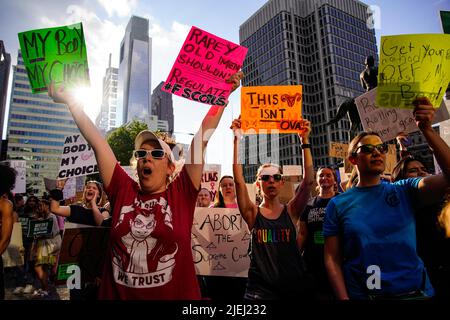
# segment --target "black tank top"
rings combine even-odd
[[[276,219],[267,219],[261,214],[259,206],[252,232],[249,254],[251,261],[248,275],[248,279],[246,295],[262,299],[300,298],[306,296],[310,291],[311,285],[309,277],[306,275],[304,262],[299,252],[296,242],[296,229],[291,219],[285,206],[280,216]]]

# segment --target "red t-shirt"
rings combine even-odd
[[[166,191],[156,194],[143,194],[135,181],[117,164],[115,168],[111,182],[106,192],[113,208],[110,239],[99,296],[100,299],[113,300],[119,299],[134,300],[148,300],[152,299],[161,300],[190,300],[201,299],[192,256],[191,243],[191,231],[196,201],[199,190],[195,189],[184,167],[179,175],[168,187]]]

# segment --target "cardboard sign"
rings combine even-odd
[[[428,97],[435,108],[439,107],[450,80],[450,35],[444,34],[417,34],[413,35],[381,36],[381,42],[379,72],[378,76],[377,105],[381,107],[396,108],[413,108],[412,101],[417,97]]]
[[[100,276],[102,271],[104,258],[106,255],[109,236],[110,228],[82,226],[70,224],[66,224],[60,253],[57,271],[57,283],[62,284],[72,275],[66,271],[70,265],[77,265],[81,270],[82,282],[90,282],[94,281],[96,277]]]
[[[214,202],[215,197],[219,189],[219,181],[221,177],[221,165],[217,164],[205,164],[204,166],[201,183],[201,188],[204,188],[208,189],[211,195],[211,201]]]
[[[53,220],[54,219],[51,218],[43,220],[38,220],[30,219],[28,223],[27,237],[29,238],[38,237],[47,237],[51,236],[52,232],[53,224]]]
[[[331,157],[341,158],[344,159],[347,157],[348,151],[348,144],[341,143],[335,142],[330,142],[329,155]]]
[[[271,133],[269,131],[276,131],[279,133],[297,133],[303,131],[302,114],[302,85],[294,85],[290,86],[267,86],[241,87],[241,125],[244,134],[261,133]],[[262,130],[266,132],[259,132]]]
[[[251,237],[247,225],[240,214],[239,209],[211,208],[196,208],[192,230],[192,250],[193,258],[197,274],[202,275],[228,276],[235,277],[247,277],[250,260],[248,256],[248,250],[249,242]]]
[[[375,88],[370,91],[356,98],[355,101],[364,131],[373,131],[379,134],[383,142],[394,139],[401,132],[408,134],[419,130],[416,124],[412,109],[379,108],[376,103],[377,88]],[[446,120],[450,118],[449,112],[443,100],[438,110],[436,110],[433,122],[435,124]]]
[[[246,54],[248,49],[239,45],[218,37],[205,31],[193,26],[188,35],[165,83],[162,87],[163,91],[169,92],[187,99],[211,105],[225,106],[233,85],[226,83],[226,80],[241,69]]]
[[[11,267],[20,266],[24,265],[24,255],[23,257],[24,250],[22,238],[22,227],[20,222],[14,223],[12,233],[9,244],[7,248],[2,255],[3,263],[3,267]]]
[[[393,169],[397,163],[396,146],[395,144],[389,144],[388,147],[388,152],[386,155],[386,164],[384,174],[389,175],[391,175],[393,170]]]
[[[99,172],[94,152],[92,148],[85,140],[81,134],[74,135],[66,136],[61,159],[60,167],[58,175],[58,179],[61,179],[75,177],[88,175]]]
[[[52,80],[57,84],[64,82],[66,86],[70,87],[79,86],[89,86],[89,74],[85,41],[82,23],[78,23],[73,25],[27,31],[18,34],[21,51],[31,87],[33,93],[47,92],[47,87]]]

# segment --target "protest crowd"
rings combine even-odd
[[[222,147],[233,162],[233,175],[210,175],[214,191],[203,184],[205,165],[204,155],[210,138],[218,126],[228,101],[226,96],[210,94],[199,95],[177,83],[181,70],[175,70],[165,87],[167,91],[201,102],[217,101],[224,102],[210,107],[182,160],[174,152],[175,143],[149,130],[142,130],[135,138],[131,157],[136,180],[125,172],[108,143],[84,111],[83,104],[66,84],[47,83],[46,90],[54,102],[66,105],[82,135],[95,154],[100,181],[87,179],[78,198],[67,198],[64,193],[66,179],[56,179],[44,195],[12,194],[16,172],[6,165],[0,164],[1,187],[0,192],[0,254],[7,252],[14,225],[20,227],[23,248],[18,251],[20,264],[0,266],[0,299],[4,299],[5,274],[13,277],[13,295],[49,300],[58,285],[69,286],[71,300],[208,300],[212,301],[309,300],[449,300],[450,294],[450,148],[432,127],[436,109],[431,99],[422,96],[411,98],[410,105],[415,123],[425,138],[442,172],[435,175],[408,151],[407,133],[398,132],[396,138],[386,141],[376,132],[358,130],[358,123],[352,123],[352,138],[342,158],[330,157],[330,166],[315,167],[310,137],[315,124],[307,118],[287,118],[302,153],[296,155],[302,168],[296,175],[297,181],[293,184],[284,168],[277,163],[261,163],[252,182],[246,183],[239,153],[242,138],[251,125],[244,112],[229,124],[234,137],[232,145]],[[213,238],[216,245],[227,242],[234,246],[230,254],[235,262],[244,260],[243,269],[225,269],[224,255],[203,252],[213,249]],[[378,86],[373,57],[366,60],[367,67],[361,75],[361,84],[368,91]],[[230,95],[240,87],[244,74],[237,70],[219,81]],[[386,173],[388,151],[396,148],[396,164],[391,172]],[[291,106],[301,102],[301,94],[282,99]],[[81,279],[73,279],[69,271],[73,265],[81,268]],[[69,260],[74,250],[85,254],[79,261]],[[346,112],[356,112],[353,99],[345,104]],[[191,39],[197,41],[205,34],[194,28]],[[209,270],[200,272],[197,265],[203,260]],[[284,191],[288,185],[293,187],[287,198]],[[278,93],[270,93],[272,99],[278,103]],[[343,171],[343,158],[351,169]],[[228,50],[239,50],[227,43]],[[251,99],[258,93],[249,93]]]

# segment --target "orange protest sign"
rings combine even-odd
[[[259,133],[297,133],[303,131],[302,108],[301,109],[302,99],[302,85],[292,85],[288,86],[263,86],[241,87],[241,125],[244,134]]]

